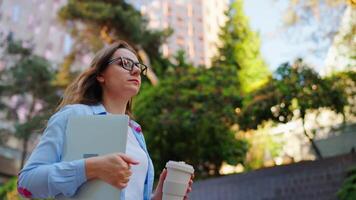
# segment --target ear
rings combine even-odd
[[[99,83],[104,83],[105,81],[104,77],[102,75],[98,75],[96,78]]]

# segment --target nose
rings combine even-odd
[[[132,75],[140,75],[141,71],[141,70],[135,63],[134,66],[131,72]]]

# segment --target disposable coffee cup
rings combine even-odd
[[[163,200],[183,200],[187,190],[191,177],[194,172],[194,168],[190,165],[189,165],[184,162],[183,162],[170,161],[166,163],[167,173],[167,175],[163,185]]]

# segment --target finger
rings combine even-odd
[[[161,173],[160,176],[160,180],[164,181],[167,175],[167,169],[164,168]]]
[[[157,187],[163,187],[163,184],[165,179],[167,175],[167,169],[163,169],[160,175],[159,180]]]
[[[132,174],[130,171],[126,171],[128,172],[123,172],[118,174],[117,180],[118,182],[125,181],[123,182],[128,182],[128,179],[129,181]]]
[[[124,178],[120,181],[123,183],[127,184],[128,183],[130,179],[128,178]]]
[[[187,192],[188,193],[192,191],[192,188],[190,187],[188,187]]]
[[[125,188],[126,186],[127,188],[127,183],[122,183],[122,182],[118,184],[118,188],[121,189]]]
[[[127,184],[130,180],[130,178],[128,177],[119,177],[118,179],[117,177],[116,184],[116,185]]]
[[[119,154],[119,155],[127,164],[131,164],[135,165],[139,164],[139,162],[124,154]]]
[[[161,173],[160,176],[163,176],[161,177],[165,178],[167,174],[167,170],[168,169],[164,168]]]
[[[119,180],[121,181],[119,182],[122,182],[126,183],[130,181],[130,176],[125,176]]]
[[[125,173],[126,177],[131,177],[132,173],[131,169],[130,171],[129,169],[126,174]]]

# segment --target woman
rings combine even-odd
[[[156,190],[152,195],[153,177],[153,166],[147,150],[140,126],[130,119],[126,154],[118,153],[102,156],[76,160],[69,162],[61,162],[62,153],[68,116],[114,114],[126,114],[131,116],[131,107],[132,99],[139,91],[141,83],[141,74],[146,73],[147,67],[139,62],[136,53],[133,48],[123,41],[119,41],[99,51],[94,58],[90,67],[85,71],[68,87],[56,112],[50,119],[39,143],[31,155],[23,169],[19,172],[18,191],[22,196],[29,198],[46,198],[61,195],[69,197],[74,195],[79,187],[87,181],[94,179],[100,179],[120,189],[125,189],[120,199],[132,200],[145,199],[162,199],[162,186],[167,172],[163,169]],[[191,191],[191,180],[187,193]]]

